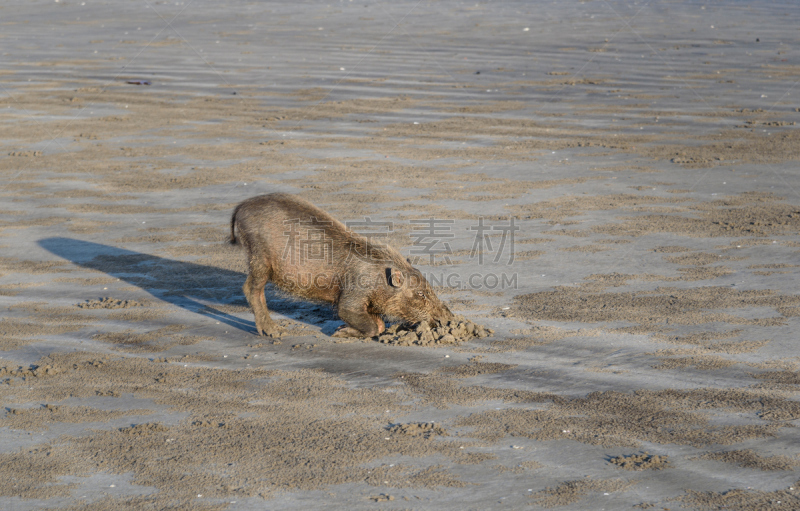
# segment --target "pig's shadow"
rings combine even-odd
[[[193,312],[209,317],[238,329],[255,333],[254,321],[244,320],[214,307],[225,305],[247,305],[241,288],[246,278],[246,274],[221,268],[170,259],[91,242],[60,237],[41,239],[38,244],[50,252],[82,267],[102,272],[141,288],[156,298]],[[331,308],[323,305],[290,300],[276,292],[268,285],[266,291],[266,298],[271,311],[290,317],[295,320],[318,326],[336,317]],[[325,333],[331,334],[336,326],[326,326]]]

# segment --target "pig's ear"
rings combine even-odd
[[[390,268],[386,268],[386,273],[387,281],[391,287],[401,287],[405,281],[405,277],[402,272],[396,269]]]

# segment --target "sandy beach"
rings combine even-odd
[[[571,2],[265,2],[45,0],[4,2],[0,11],[0,508],[9,510],[556,509],[800,509],[800,319],[800,130],[800,8],[790,3],[592,0]],[[258,336],[242,288],[248,270],[245,251],[228,243],[232,208],[248,197],[273,192],[295,193],[396,248],[416,263],[451,310],[495,332],[466,342],[417,343],[331,337],[342,323],[331,306],[293,300],[268,286],[267,303],[285,336]]]

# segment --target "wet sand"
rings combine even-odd
[[[7,509],[538,509],[799,509],[798,319],[800,107],[799,10],[791,5],[669,2],[493,3],[332,3],[80,2],[8,3],[1,8],[3,58],[0,67],[0,306],[0,507]],[[463,343],[380,342],[329,337],[341,323],[328,306],[293,301],[268,288],[268,304],[287,335],[259,338],[241,289],[248,269],[242,249],[226,244],[232,208],[247,197],[274,191],[297,193],[345,221],[392,223],[378,234],[418,264],[452,310],[495,332]]]

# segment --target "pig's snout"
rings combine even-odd
[[[430,326],[433,327],[437,326],[437,323],[445,323],[454,319],[454,315],[444,303],[439,302],[438,306],[434,308],[431,312],[429,323]]]

